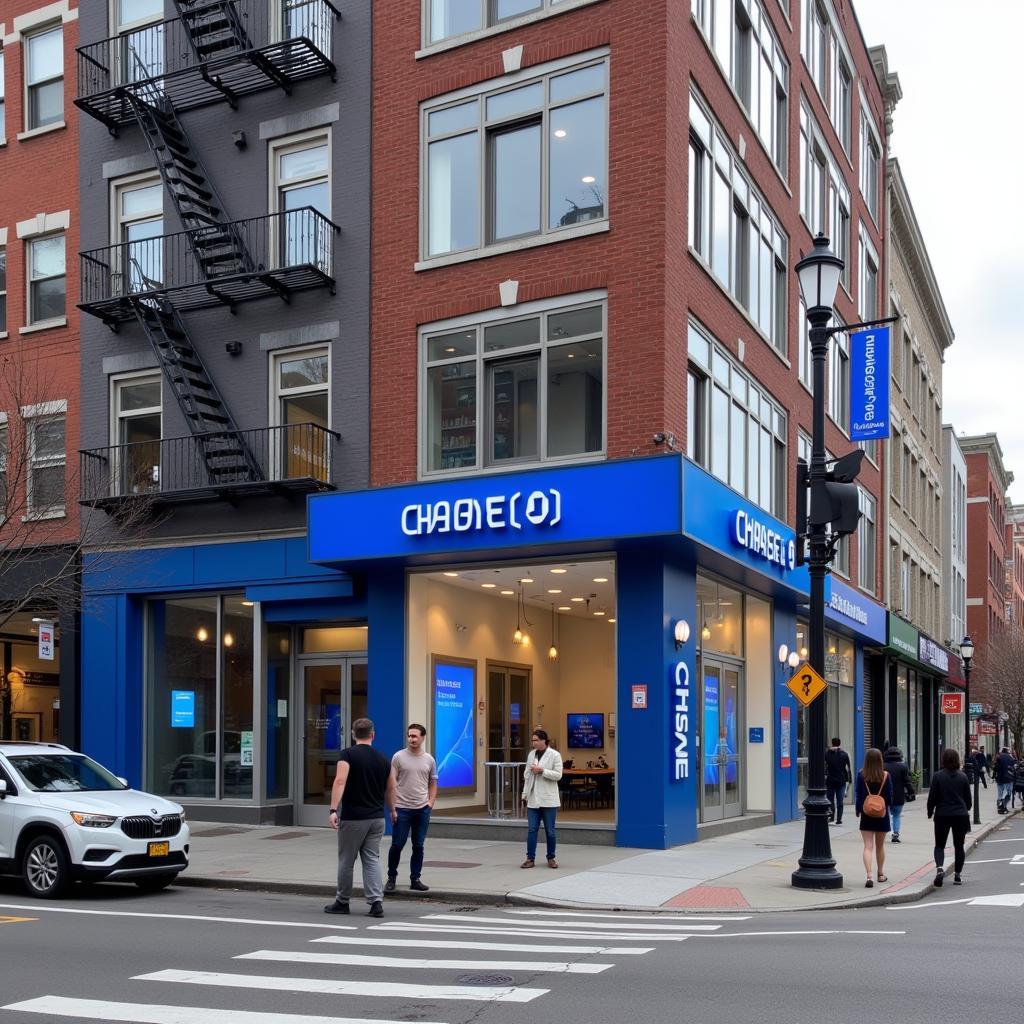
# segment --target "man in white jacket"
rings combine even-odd
[[[563,773],[561,754],[550,745],[548,735],[544,729],[535,729],[532,734],[533,751],[526,764],[522,799],[526,805],[528,821],[527,856],[521,868],[534,868],[539,828],[543,820],[546,840],[546,857],[549,868],[557,868],[555,822],[557,810],[560,805],[559,781]]]

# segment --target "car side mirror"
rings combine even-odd
[[[6,780],[0,779],[0,800],[6,799],[8,791],[8,786]]]
[[[117,779],[121,784],[127,788],[130,788],[127,779],[123,777],[118,776]]]

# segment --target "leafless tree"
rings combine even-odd
[[[1009,729],[1013,736],[1015,748],[1018,752],[1024,751],[1024,630],[1013,623],[1006,627],[995,631],[990,637],[985,649],[979,651],[978,671],[972,681],[972,698],[991,705],[995,711],[1006,713]]]

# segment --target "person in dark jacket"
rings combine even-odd
[[[995,760],[994,771],[994,776],[997,787],[997,809],[999,813],[1007,813],[1013,793],[1013,787],[1016,763],[1009,751],[1009,748],[1004,746]]]
[[[983,746],[974,752],[975,770],[978,775],[981,785],[987,789],[987,778],[988,762]]]
[[[853,784],[852,769],[848,753],[842,749],[840,737],[832,737],[831,748],[825,753],[826,773],[826,785],[830,806],[829,821],[841,826],[847,784]]]
[[[901,816],[908,795],[915,793],[910,777],[909,768],[905,762],[902,751],[898,746],[889,745],[883,754],[883,761],[885,769],[889,772],[892,781],[893,799],[891,808],[892,828],[892,842],[901,843],[900,835]]]
[[[856,779],[856,800],[855,811],[860,820],[860,828],[863,844],[863,861],[867,877],[865,887],[873,887],[872,872],[872,848],[874,852],[877,866],[877,878],[880,884],[889,881],[884,873],[885,852],[884,839],[891,828],[890,813],[893,797],[892,780],[883,763],[881,751],[876,748],[869,748],[865,753],[864,764]],[[884,815],[880,817],[872,816],[864,812],[864,805],[869,795],[882,796],[885,804]]]
[[[927,803],[928,818],[934,818],[936,876],[934,884],[940,888],[944,880],[945,844],[952,831],[955,855],[954,864],[954,885],[962,885],[961,874],[965,859],[964,839],[971,827],[970,812],[972,805],[971,788],[966,776],[960,769],[960,755],[955,749],[947,747],[942,754],[942,770],[933,773]]]

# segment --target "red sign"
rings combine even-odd
[[[648,689],[647,685],[632,685],[632,703],[631,705],[633,709],[647,709],[648,705]]]
[[[998,734],[998,727],[996,723],[982,720],[977,723],[979,735],[987,735],[994,736]]]
[[[941,713],[947,715],[959,715],[963,713],[964,707],[964,693],[943,693],[941,696]]]

